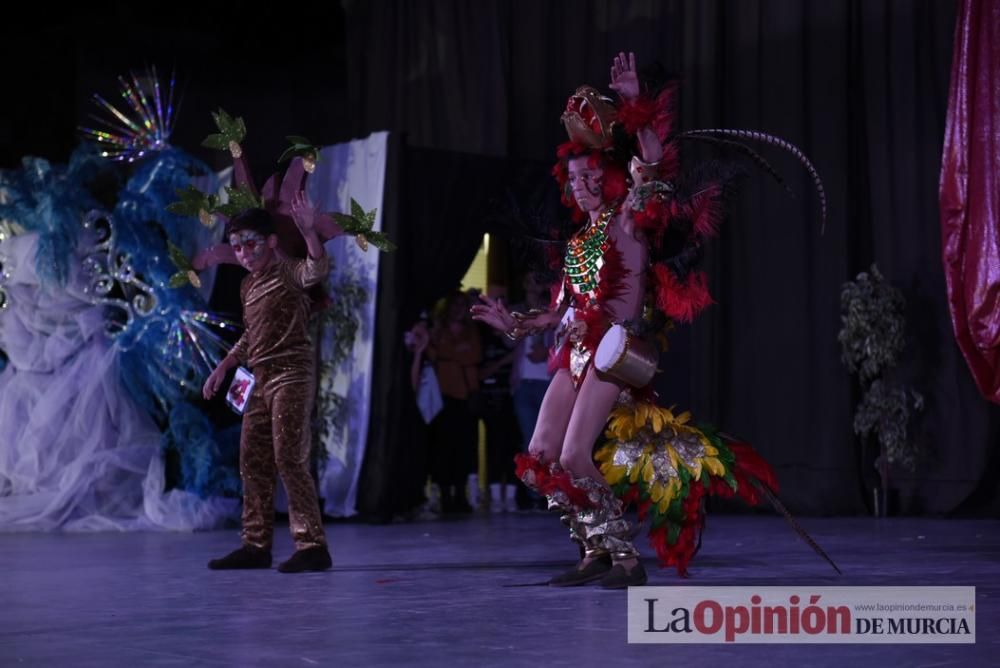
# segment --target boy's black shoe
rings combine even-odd
[[[277,571],[284,573],[296,573],[310,571],[321,571],[328,570],[332,565],[332,560],[327,547],[325,545],[321,545],[296,551],[289,559],[278,566]]]
[[[252,546],[244,545],[224,557],[208,561],[208,568],[214,570],[241,569],[267,569],[271,567],[272,559],[270,551]]]

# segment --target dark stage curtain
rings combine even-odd
[[[398,135],[391,143],[383,229],[401,250],[381,256],[377,303],[375,349],[370,430],[361,477],[357,509],[366,517],[387,521],[397,512],[413,509],[423,501],[423,484],[426,478],[425,429],[417,410],[409,379],[411,357],[403,345],[403,332],[414,324],[420,312],[457,287],[480,246],[485,229],[485,208],[504,181],[505,160],[408,147]]]
[[[682,76],[681,127],[747,127],[779,135],[803,148],[823,175],[831,208],[825,236],[819,233],[819,206],[810,182],[794,159],[772,150],[763,149],[797,195],[794,199],[752,166],[720,238],[706,257],[717,305],[680,336],[684,344],[667,361],[667,373],[688,375],[686,399],[700,419],[723,425],[752,442],[776,466],[788,506],[801,514],[864,513],[875,472],[851,428],[858,391],[841,363],[838,341],[840,285],[875,262],[907,298],[909,342],[898,376],[924,394],[927,404],[914,426],[914,437],[924,454],[915,473],[893,472],[904,512],[995,513],[997,504],[995,444],[1000,426],[998,410],[980,397],[952,335],[942,265],[937,193],[946,115],[956,7],[952,2],[865,0],[805,3],[795,0],[723,2],[635,1],[375,2],[345,4],[351,129],[357,135],[384,128],[406,133],[409,146],[501,157],[513,162],[549,160],[564,135],[558,120],[568,93],[584,82],[606,87],[611,57],[619,50],[635,50],[640,62],[658,61]],[[375,389],[384,407],[376,412],[366,471],[366,508],[400,510],[387,496],[411,472],[391,465],[409,443],[391,435],[409,392],[404,382],[405,355],[397,343],[418,302],[410,297],[393,330],[380,319],[381,347]],[[456,280],[471,248],[452,238],[454,258],[425,251],[423,244],[471,229],[473,220],[446,219],[429,206],[397,213],[402,251],[386,263],[399,263],[394,282],[427,297]],[[405,165],[399,174],[403,193],[426,174]],[[429,194],[454,193],[453,184],[434,175]],[[379,319],[390,306],[380,296]],[[470,190],[457,196],[473,207]]]

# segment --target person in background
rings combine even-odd
[[[478,328],[469,315],[470,301],[464,293],[456,291],[444,299],[439,307],[426,352],[434,367],[445,406],[431,424],[432,478],[440,485],[442,511],[446,513],[472,511],[466,493],[466,479],[476,469],[478,437],[478,422],[468,403],[479,391],[479,365],[482,359],[482,348]]]

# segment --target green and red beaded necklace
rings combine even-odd
[[[610,207],[603,212],[585,229],[570,239],[567,245],[565,257],[565,267],[567,286],[574,293],[592,300],[597,300],[599,289],[599,274],[605,263],[604,255],[610,246],[610,242],[607,232],[607,227],[615,213],[617,207]]]

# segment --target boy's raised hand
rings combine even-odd
[[[293,198],[290,206],[292,214],[293,220],[304,237],[309,236],[315,229],[318,214],[316,209],[309,199],[305,191],[298,191]]]

